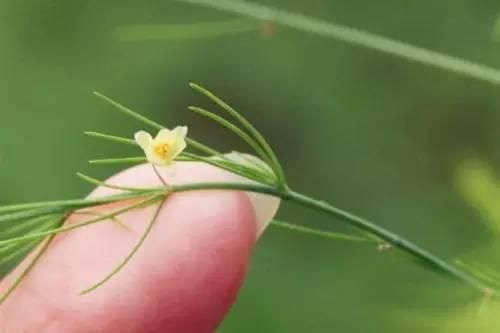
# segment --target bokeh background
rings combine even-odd
[[[274,146],[285,167],[290,182],[299,190],[327,199],[338,206],[370,218],[391,229],[448,258],[467,256],[499,268],[497,238],[480,213],[468,204],[455,185],[455,169],[462,160],[472,154],[487,162],[494,171],[500,170],[500,94],[495,86],[346,44],[272,25],[259,23],[254,31],[215,38],[123,42],[112,33],[119,26],[144,23],[186,24],[234,19],[232,15],[171,1],[54,1],[43,2],[4,0],[0,2],[0,204],[84,196],[90,189],[73,175],[78,169],[103,178],[118,168],[87,166],[87,159],[134,154],[134,150],[85,138],[81,132],[91,129],[130,137],[141,125],[110,111],[109,107],[91,95],[96,89],[167,125],[189,124],[192,135],[224,150],[243,149],[244,145],[212,124],[188,113],[187,105],[211,106],[186,86],[191,80],[213,89],[254,122]],[[482,317],[464,315],[476,312],[474,294],[461,285],[433,273],[390,251],[381,253],[371,246],[322,240],[271,228],[256,250],[247,281],[233,311],[219,332],[414,332],[473,331],[482,324],[482,332],[497,332],[492,319],[499,308]],[[350,0],[263,1],[259,2],[366,30],[500,68],[500,45],[493,40],[492,31],[500,6],[497,0],[354,1]],[[285,205],[279,215],[284,220],[344,232],[346,228],[320,215]]]

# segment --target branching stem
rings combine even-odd
[[[179,185],[171,188],[172,192],[182,192],[186,191],[210,189],[229,190],[241,190],[271,195],[295,203],[313,210],[319,211],[344,222],[357,229],[367,233],[397,248],[424,263],[428,264],[442,272],[446,273],[452,277],[469,285],[483,293],[492,289],[484,283],[473,276],[449,263],[443,259],[424,249],[412,242],[370,221],[340,209],[322,200],[317,200],[303,194],[290,190],[282,190],[271,186],[255,184],[221,183],[198,183],[196,184]]]

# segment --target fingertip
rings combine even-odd
[[[174,194],[165,202],[152,232],[132,261],[110,281],[89,295],[79,297],[79,292],[99,280],[120,263],[134,245],[154,211],[154,207],[131,211],[120,216],[120,221],[126,224],[133,232],[128,232],[112,221],[89,226],[69,233],[49,250],[38,265],[0,311],[2,326],[31,331],[40,331],[49,326],[56,332],[154,332],[158,331],[177,332],[213,332],[230,308],[242,283],[256,236],[256,218],[251,202],[243,192],[231,191],[196,191]],[[197,163],[176,166],[173,174],[168,172],[164,176],[170,182],[224,181],[231,177],[214,168]],[[106,181],[115,185],[145,187],[162,185],[150,166],[142,165],[122,172]],[[99,186],[90,196],[95,197],[115,194],[117,190]],[[74,215],[75,223],[86,218]],[[115,208],[107,205],[106,210]]]

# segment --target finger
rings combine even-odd
[[[128,265],[107,283],[88,295],[80,296],[79,292],[102,278],[124,258],[137,241],[154,212],[155,206],[132,211],[120,216],[127,229],[111,221],[86,227],[69,233],[54,243],[31,273],[0,309],[0,327],[15,332],[209,332],[214,331],[231,306],[241,285],[255,240],[257,228],[254,209],[247,195],[241,192],[219,191],[198,191],[171,195],[162,208],[158,220],[145,243]],[[204,164],[196,163],[177,163],[175,169],[162,173],[168,183],[180,183],[235,180],[235,176]],[[161,184],[149,164],[124,171],[108,181],[117,185],[142,187]],[[116,190],[102,187],[93,192],[93,197],[113,194]],[[72,216],[71,223],[87,219],[82,216]],[[118,209],[121,204],[106,206],[107,211]]]

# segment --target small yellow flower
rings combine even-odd
[[[172,130],[166,129],[161,129],[155,138],[154,138],[148,133],[144,131],[140,131],[135,134],[135,141],[143,150],[149,162],[159,166],[169,166],[174,160],[187,146],[185,139],[187,134],[188,128],[185,126],[178,126]]]

